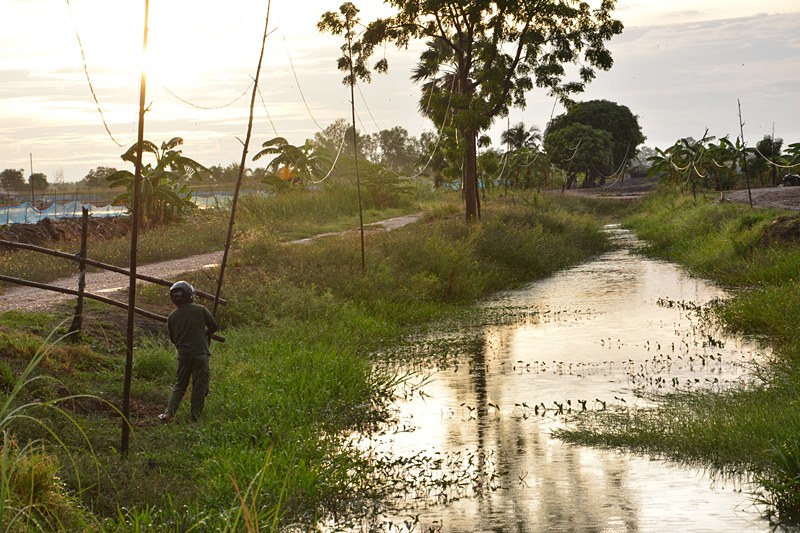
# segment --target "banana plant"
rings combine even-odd
[[[183,138],[174,137],[168,141],[162,142],[160,148],[146,139],[143,143],[143,156],[148,153],[154,157],[156,163],[148,162],[142,166],[141,199],[142,220],[144,225],[157,226],[174,219],[178,219],[196,207],[191,198],[190,181],[197,179],[208,173],[208,169],[196,161],[183,155],[177,147],[183,145]],[[126,205],[130,206],[133,198],[134,174],[126,170],[120,170],[105,178],[111,188],[124,186],[126,190],[115,197],[113,201],[114,205]],[[135,164],[137,153],[137,144],[133,144],[121,157],[124,161]]]
[[[720,139],[718,144],[710,143],[706,149],[705,167],[706,167],[709,184],[713,186],[714,190],[719,191],[732,188],[735,183],[737,174],[737,170],[743,168],[746,155],[745,149],[739,137],[734,144],[727,136]]]
[[[324,165],[328,163],[327,158],[314,152],[314,146],[308,138],[302,146],[291,145],[284,137],[276,137],[261,144],[263,149],[254,155],[253,160],[255,161],[263,157],[271,155],[275,156],[268,164],[266,168],[268,175],[265,181],[278,185],[282,183],[288,186],[301,187],[309,181],[322,174]]]
[[[656,155],[649,157],[647,161],[651,162],[650,175],[661,175],[670,183],[676,186],[684,194],[689,191],[696,197],[697,189],[709,177],[709,166],[714,164],[709,156],[707,144],[716,138],[707,135],[707,130],[702,139],[683,138],[678,140],[675,144],[665,150],[656,148]]]

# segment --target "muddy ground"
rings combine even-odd
[[[82,222],[80,218],[70,219],[59,219],[55,220],[47,218],[35,224],[16,224],[0,226],[0,240],[5,240],[41,246],[49,242],[69,241],[76,242],[80,240]],[[125,218],[89,218],[88,223],[88,238],[92,240],[119,237],[128,234],[130,227],[129,220]],[[0,244],[0,251],[4,250]]]

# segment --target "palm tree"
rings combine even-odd
[[[420,60],[412,71],[411,80],[416,83],[421,83],[421,92],[418,104],[419,112],[430,119],[438,131],[439,140],[436,144],[438,152],[435,156],[438,167],[434,174],[434,186],[440,185],[445,175],[450,179],[461,179],[463,188],[463,151],[460,146],[464,142],[459,136],[459,131],[454,125],[454,118],[457,113],[460,102],[459,79],[456,66],[457,62],[453,50],[440,40],[431,40],[420,56]]]
[[[303,146],[297,146],[290,144],[284,137],[276,137],[261,144],[263,149],[253,156],[254,161],[268,155],[276,155],[265,168],[269,173],[267,180],[286,183],[292,186],[302,186],[304,182],[312,179],[317,175],[321,175],[324,165],[328,163],[327,158],[315,152],[313,143],[307,138]]]
[[[501,133],[501,143],[507,146],[506,161],[506,172],[512,174],[516,177],[521,175],[522,179],[513,179],[513,184],[517,185],[521,183],[523,187],[527,188],[533,185],[533,164],[541,153],[540,147],[542,139],[542,134],[538,127],[534,126],[526,128],[524,122],[520,122]]]
[[[531,126],[530,128],[526,128],[524,122],[519,122],[502,133],[501,138],[501,143],[507,145],[510,153],[523,148],[534,148],[538,149],[542,140],[542,134],[539,128],[535,126]]]
[[[176,148],[184,143],[182,138],[175,137],[157,146],[146,139],[143,143],[143,152],[151,154],[155,157],[155,165],[148,163],[142,166],[141,198],[143,224],[160,225],[173,217],[179,217],[196,206],[191,202],[191,191],[188,186],[188,182],[208,172],[207,168],[193,159],[184,156]],[[126,191],[116,196],[113,201],[113,205],[130,205],[133,198],[134,174],[126,170],[119,170],[105,178],[110,187],[124,186]],[[133,144],[121,157],[125,161],[135,164],[137,152],[137,144]]]

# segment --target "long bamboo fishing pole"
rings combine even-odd
[[[266,40],[269,34],[268,31],[271,6],[271,0],[267,1],[267,11],[261,49],[253,85],[249,111],[248,125],[245,139],[243,146],[241,161],[233,198],[226,240],[218,278],[214,301],[212,308],[212,313],[215,317],[220,297],[221,291],[230,248],[232,240],[237,205],[242,181],[247,158],[248,148],[252,133],[255,102],[258,91],[258,82],[262,66]]]
[[[140,214],[140,203],[142,175],[142,167],[146,87],[146,60],[148,38],[149,0],[144,1],[144,12],[142,65],[140,83],[137,147],[133,190],[133,197],[130,256],[127,329],[126,334],[126,356],[124,382],[123,389],[121,454],[126,457],[129,445],[130,427],[129,419],[130,411],[130,397],[132,373],[136,294],[136,280],[138,237]]]

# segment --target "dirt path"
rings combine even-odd
[[[752,189],[749,195],[747,190],[740,190],[723,193],[725,200],[741,203],[749,204],[751,195],[754,207],[771,207],[789,210],[800,211],[800,187],[784,187],[773,187]]]
[[[222,260],[223,251],[218,251],[179,259],[137,266],[137,272],[141,274],[164,279],[175,279],[182,274],[218,266]],[[58,302],[74,299],[74,296],[28,287],[17,287],[0,295],[0,310],[24,310],[33,311],[42,310]],[[128,278],[124,275],[112,272],[87,272],[86,279],[86,292],[102,295],[128,289]],[[417,221],[421,215],[413,214],[393,218],[367,225],[365,228],[389,231]],[[77,289],[77,275],[53,281],[48,284],[71,289]],[[306,243],[336,233],[328,233],[292,242],[297,243]]]

